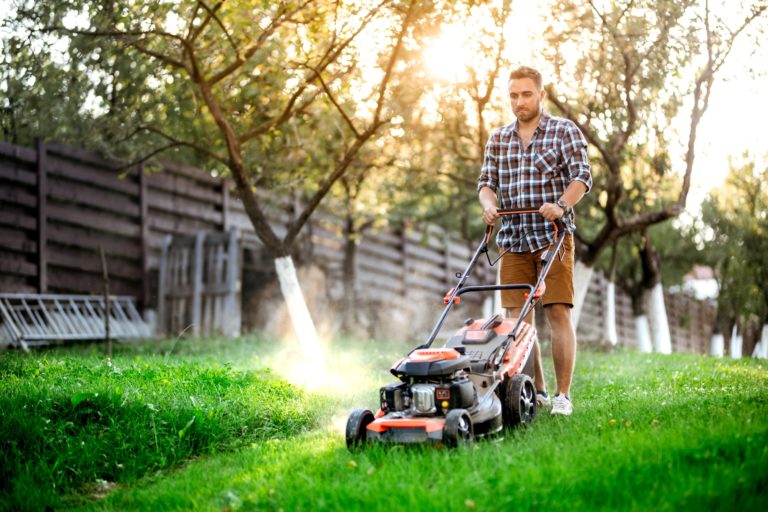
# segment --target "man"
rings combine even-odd
[[[554,227],[551,221],[562,217],[568,233],[564,242],[565,254],[563,258],[556,257],[545,282],[546,289],[541,301],[552,333],[552,353],[556,378],[556,393],[550,402],[542,369],[540,348],[537,341],[533,351],[535,370],[534,384],[537,391],[537,401],[544,406],[551,405],[553,415],[572,415],[573,408],[570,398],[570,387],[575,365],[576,337],[572,324],[574,251],[573,234],[575,230],[573,208],[590,189],[592,182],[585,137],[572,121],[548,115],[541,108],[546,93],[543,89],[541,73],[524,65],[511,72],[508,83],[509,96],[516,121],[494,131],[487,142],[484,161],[478,183],[479,199],[483,209],[483,221],[491,226],[500,218],[497,209],[536,207],[540,214],[526,214],[503,217],[497,240],[500,249],[507,252],[501,260],[500,278],[502,283],[535,283],[541,267],[541,255],[554,241]],[[511,317],[518,317],[524,301],[523,290],[504,290],[502,294],[502,305]],[[533,324],[533,311],[526,320]]]

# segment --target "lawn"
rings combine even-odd
[[[404,350],[390,344],[348,341],[332,348],[331,377],[317,393],[307,394],[258,369],[268,367],[285,368],[273,344],[248,337],[241,340],[193,341],[174,346],[172,356],[168,343],[146,353],[147,347],[132,347],[115,357],[115,366],[131,367],[141,374],[142,364],[172,382],[183,372],[186,384],[173,385],[165,406],[153,398],[158,413],[190,400],[200,375],[220,371],[233,381],[244,380],[231,402],[223,399],[217,409],[219,416],[231,415],[235,425],[209,436],[200,449],[179,454],[178,439],[193,410],[178,416],[162,434],[168,438],[165,455],[141,476],[138,471],[129,478],[117,478],[119,485],[109,493],[97,493],[87,479],[64,495],[63,504],[91,510],[474,510],[676,510],[707,509],[768,510],[768,366],[765,361],[717,359],[690,355],[648,355],[628,353],[580,353],[573,393],[576,412],[571,418],[553,418],[542,414],[530,427],[459,449],[372,447],[353,455],[347,451],[342,437],[346,411],[356,405],[375,406],[377,387],[389,381],[388,364]],[[27,368],[26,380],[35,383],[14,394],[19,404],[37,402],[56,381],[32,376],[38,359],[20,355],[5,356],[1,368]],[[43,365],[99,367],[95,356],[83,350],[46,353]],[[238,424],[259,416],[264,401],[275,411],[277,427],[251,428],[260,433],[228,439]],[[156,452],[151,432],[137,451]],[[80,382],[102,379],[98,370],[92,378],[81,368]],[[285,400],[293,422],[280,421]],[[77,394],[74,387],[61,395],[70,400]],[[115,424],[109,429],[131,429],[129,425]],[[9,392],[3,377],[3,401]],[[151,415],[140,417],[145,429]],[[201,427],[197,418],[188,431]],[[119,462],[108,456],[105,463]],[[260,392],[256,400],[246,398]]]

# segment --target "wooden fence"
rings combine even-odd
[[[169,235],[195,236],[201,232],[226,232],[233,228],[239,230],[241,248],[255,255],[263,250],[239,199],[226,181],[195,168],[171,162],[162,162],[160,171],[146,173],[141,166],[119,171],[120,166],[77,148],[42,142],[33,149],[0,143],[0,291],[34,293],[101,293],[100,245],[107,253],[112,293],[136,296],[144,309],[158,307],[158,276],[164,239]],[[328,211],[320,211],[304,229],[298,242],[309,258],[323,270],[326,276],[324,288],[305,290],[325,301],[341,303],[344,296],[343,273],[354,271],[356,278],[354,285],[361,306],[379,315],[379,325],[405,323],[406,329],[421,335],[435,319],[435,313],[442,308],[442,297],[469,260],[475,243],[468,244],[433,226],[401,232],[367,232],[358,245],[354,269],[346,268],[341,220]],[[708,352],[714,313],[711,305],[676,295],[666,295],[675,351]],[[578,333],[581,340],[600,340],[603,331],[602,316],[606,279],[596,272],[585,305]],[[620,343],[634,346],[635,338],[630,299],[617,289],[617,312]],[[278,205],[266,205],[278,235],[285,231],[280,221],[291,213]],[[469,316],[480,314],[481,297],[464,297],[462,310]],[[495,271],[481,264],[473,277],[473,282],[493,282]],[[259,270],[246,264],[243,269],[245,273]]]

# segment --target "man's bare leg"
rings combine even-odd
[[[534,386],[536,391],[546,391],[546,384],[543,370],[540,345],[537,338],[536,338],[532,352],[534,359]],[[507,308],[507,314],[509,318],[517,318],[522,309],[523,308]],[[526,318],[526,322],[535,327],[534,321],[535,317],[535,311],[532,309]]]
[[[570,395],[570,388],[575,366],[576,350],[576,336],[571,321],[571,308],[564,304],[552,304],[544,308],[552,334],[552,351],[556,380],[556,394]]]

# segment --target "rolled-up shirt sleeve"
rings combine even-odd
[[[498,130],[491,134],[486,144],[483,164],[478,181],[477,191],[479,192],[483,187],[488,187],[497,193],[498,188],[498,171],[497,148]]]
[[[587,141],[582,133],[575,124],[569,122],[562,141],[562,153],[564,156],[566,167],[571,181],[579,181],[585,184],[588,192],[592,189],[592,178],[587,149]]]

